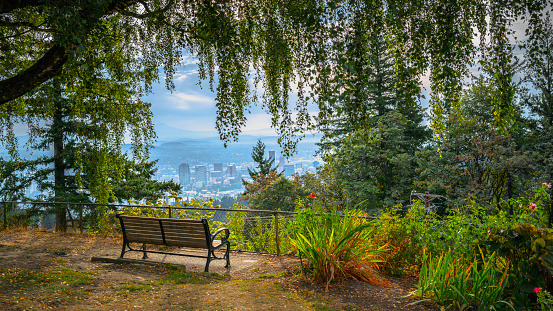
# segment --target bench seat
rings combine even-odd
[[[226,268],[230,267],[230,261],[229,257],[230,245],[229,239],[230,231],[226,228],[222,228],[211,234],[207,220],[159,218],[134,216],[125,216],[118,213],[116,216],[120,222],[123,235],[123,245],[120,258],[123,258],[125,253],[132,251],[136,251],[143,252],[143,259],[148,259],[147,253],[155,253],[202,258],[206,258],[205,272],[208,272],[210,262],[214,260],[226,260]],[[179,247],[198,248],[207,250],[207,256],[156,251],[146,249],[146,244],[161,245]],[[226,246],[226,251],[224,257],[217,257],[214,252],[224,247]],[[142,243],[141,247],[137,249],[131,248],[130,243]],[[215,239],[220,235],[219,239]]]

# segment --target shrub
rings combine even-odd
[[[276,253],[276,242],[275,238],[276,232],[275,219],[273,215],[266,217],[259,216],[259,214],[240,212],[231,212],[227,226],[231,233],[230,239],[232,247],[243,250],[263,252]],[[279,226],[279,242],[280,252],[284,253],[291,250],[291,246],[285,229],[290,221],[288,217],[278,217]],[[241,204],[237,203],[233,206],[238,209],[244,208]]]
[[[375,221],[375,242],[381,245],[387,245],[387,251],[382,254],[384,262],[384,267],[390,275],[402,275],[404,271],[413,272],[417,272],[422,262],[422,255],[423,249],[429,249],[433,252],[440,253],[440,249],[436,243],[439,237],[437,231],[438,222],[434,214],[424,212],[424,208],[420,202],[415,202],[404,217],[400,215],[401,205],[397,206],[392,209],[381,214]]]
[[[384,248],[375,246],[372,242],[371,237],[374,231],[374,223],[358,217],[363,214],[357,210],[350,211],[346,210],[343,218],[336,209],[332,209],[330,213],[324,214],[322,207],[318,206],[313,209],[308,208],[300,209],[295,221],[289,228],[290,236],[290,242],[298,251],[298,255],[306,257],[313,272],[314,280],[325,283],[327,291],[330,282],[346,277],[352,277],[373,283],[385,284],[373,274],[374,269],[378,268],[377,263],[381,261],[380,254]]]
[[[548,311],[553,310],[553,298],[549,292],[540,288],[535,288],[534,291],[537,295],[537,300],[541,311]]]
[[[495,310],[505,307],[511,308],[509,303],[502,299],[506,286],[506,269],[502,272],[495,267],[496,254],[493,254],[486,260],[481,252],[481,261],[475,258],[472,262],[466,263],[461,259],[457,258],[449,251],[437,258],[433,258],[423,253],[423,258],[416,296],[432,300],[448,309],[463,310]]]
[[[511,265],[509,275],[511,279],[517,283],[517,289],[524,293],[533,294],[535,288],[544,288],[548,291],[553,290],[553,232],[549,229],[541,229],[529,224],[516,224],[507,229],[491,228],[489,232],[489,236],[488,240],[485,244],[490,252],[495,252],[509,261]]]

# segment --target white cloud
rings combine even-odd
[[[187,71],[183,71],[176,74],[175,75],[174,81],[179,82],[181,82],[185,80],[189,77],[193,75],[197,75],[199,71],[195,70],[189,70]]]
[[[212,137],[218,135],[215,129],[215,123],[214,118],[207,116],[206,117],[186,118],[180,117],[172,118],[168,117],[164,119],[165,123],[170,126],[179,129],[188,130],[198,132],[203,132],[210,133]]]
[[[194,55],[184,55],[181,57],[181,61],[180,66],[184,66],[194,64],[200,63],[199,62],[198,58]]]
[[[200,94],[189,94],[177,92],[172,94],[168,94],[170,100],[174,106],[172,108],[179,110],[189,110],[196,109],[200,106],[205,107],[214,107],[215,103],[214,99],[208,96]]]

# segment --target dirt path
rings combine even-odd
[[[328,293],[324,293],[324,288],[305,277],[293,276],[299,263],[296,257],[236,252],[231,253],[231,269],[224,268],[224,261],[215,261],[210,266],[210,274],[201,273],[206,260],[177,256],[151,255],[149,261],[185,265],[188,273],[183,273],[165,265],[126,264],[122,265],[91,262],[92,257],[118,258],[121,248],[121,237],[70,233],[53,233],[38,231],[1,231],[0,236],[0,310],[50,309],[71,310],[130,310],[137,309],[160,310],[308,310],[408,310],[417,311],[434,310],[429,306],[420,304],[409,305],[414,301],[406,297],[411,290],[412,279],[387,279],[391,287],[380,287],[353,280],[331,286]],[[139,259],[141,254],[135,253],[124,257]]]

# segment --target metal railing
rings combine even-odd
[[[281,242],[279,238],[282,228],[279,228],[279,215],[282,217],[291,216],[297,214],[296,212],[284,211],[245,209],[213,208],[178,206],[167,205],[157,206],[128,205],[126,204],[110,204],[84,203],[60,202],[24,202],[4,201],[0,203],[3,208],[3,228],[7,229],[9,225],[8,216],[8,210],[13,209],[17,206],[25,205],[46,206],[54,207],[57,206],[65,206],[67,211],[70,211],[72,206],[77,212],[76,218],[73,218],[69,212],[70,217],[67,221],[73,223],[71,227],[75,228],[75,222],[78,222],[78,231],[82,233],[84,230],[84,209],[94,207],[107,207],[117,212],[124,208],[154,209],[167,211],[168,217],[171,218],[176,215],[176,211],[181,210],[187,210],[209,212],[215,212],[219,211],[223,212],[269,214],[274,220],[275,230],[274,241],[277,255],[281,254]]]
[[[119,212],[126,208],[133,208],[159,210],[163,210],[167,213],[162,216],[172,218],[178,215],[178,211],[182,210],[208,212],[220,212],[231,213],[246,213],[245,220],[249,225],[250,229],[262,224],[263,228],[274,232],[273,237],[263,236],[265,240],[271,239],[270,244],[274,243],[274,248],[267,245],[258,246],[264,242],[257,241],[253,243],[247,238],[259,238],[259,236],[254,234],[245,234],[242,231],[242,239],[236,241],[237,246],[250,244],[239,250],[253,250],[258,252],[282,254],[282,242],[280,237],[289,221],[289,218],[297,214],[298,212],[249,209],[213,208],[203,207],[177,206],[170,205],[154,206],[139,205],[117,204],[82,203],[64,202],[32,202],[4,201],[0,203],[3,208],[3,228],[7,230],[9,223],[8,210],[15,210],[15,206],[39,206],[50,207],[63,206],[68,213],[69,217],[66,221],[71,223],[70,227],[82,233],[86,229],[84,223],[85,210],[89,209],[91,212],[93,207],[106,207],[115,212]],[[52,210],[48,211],[45,207],[42,211],[42,215],[54,215]],[[369,219],[375,219],[375,217],[367,216],[358,216]],[[269,216],[251,216],[253,214],[267,215]],[[71,209],[76,213],[75,217],[72,216]],[[78,227],[74,225],[78,222]]]

